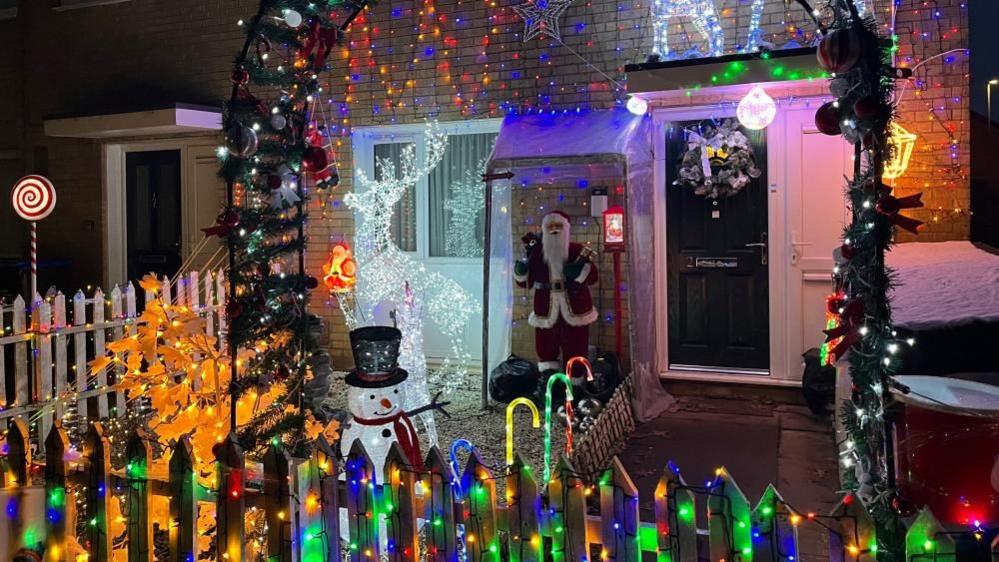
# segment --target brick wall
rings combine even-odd
[[[244,39],[234,21],[252,16],[257,4],[251,0],[137,0],[67,11],[51,10],[58,0],[22,1],[17,19],[0,22],[0,81],[15,87],[0,89],[0,149],[20,149],[21,159],[8,166],[20,172],[36,169],[35,154],[47,153],[48,169],[59,190],[59,207],[41,227],[42,252],[74,258],[72,274],[58,283],[64,287],[100,282],[105,204],[101,188],[101,144],[95,141],[45,138],[40,130],[44,117],[123,111],[179,101],[217,106],[228,94],[232,58]],[[652,45],[647,1],[577,0],[560,19],[565,46],[543,39],[522,43],[523,22],[508,8],[520,0],[430,0],[420,3],[386,1],[378,3],[350,33],[351,48],[334,52],[328,88],[336,102],[349,101],[341,126],[418,122],[430,114],[442,120],[503,116],[506,102],[517,108],[608,108],[623,99],[623,90],[603,74],[622,82],[624,64],[644,60]],[[953,187],[940,187],[940,167],[950,167],[949,140],[939,123],[929,121],[926,105],[957,98],[961,101],[945,104],[948,119],[967,121],[967,82],[963,62],[945,64],[941,59],[920,69],[933,87],[919,96],[910,88],[900,108],[901,123],[921,137],[909,174],[899,184],[901,192],[922,188],[932,208],[968,207],[967,180],[952,174]],[[903,12],[899,25],[901,56],[925,57],[942,47],[966,46],[966,12],[957,0],[938,0],[935,8],[943,14]],[[807,45],[811,35],[798,7],[780,0],[768,0],[761,22],[765,38],[779,45],[793,39]],[[350,239],[354,226],[349,212],[333,205],[324,219],[311,221],[308,268],[317,275],[331,240]],[[928,227],[921,240],[968,237],[967,218],[949,215]],[[715,0],[727,29],[745,29],[749,18],[747,2]],[[318,298],[316,307],[332,328],[332,348],[348,349],[340,315]],[[688,19],[670,25],[675,50],[683,51],[700,42]],[[340,144],[343,182],[332,197],[335,205],[350,188],[350,139],[344,136]],[[947,38],[909,46],[929,24],[947,31]],[[956,126],[958,162],[967,170],[967,127]],[[0,239],[0,253],[18,253],[18,240]],[[745,38],[729,30],[725,44],[732,49]],[[92,220],[98,226],[93,233],[86,228]]]

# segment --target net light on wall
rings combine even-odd
[[[737,106],[736,113],[739,122],[748,129],[755,130],[760,130],[765,128],[773,122],[777,112],[775,101],[766,92],[761,86],[755,86],[741,99]]]
[[[917,136],[896,123],[891,122],[888,140],[888,144],[891,149],[891,158],[885,162],[884,170],[882,175],[883,179],[895,179],[903,175],[907,170],[912,153],[914,149]]]

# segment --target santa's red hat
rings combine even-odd
[[[558,210],[553,210],[544,215],[542,222],[542,228],[547,228],[548,225],[554,222],[561,223],[563,227],[567,229],[571,227],[570,217],[562,211]]]

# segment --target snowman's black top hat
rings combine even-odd
[[[386,326],[370,326],[356,329],[349,333],[355,368],[346,375],[345,381],[348,385],[364,388],[381,388],[398,384],[406,380],[408,376],[407,371],[398,367],[399,350],[402,334],[397,328]]]

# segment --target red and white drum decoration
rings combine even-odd
[[[47,178],[40,175],[29,175],[22,178],[14,185],[11,195],[13,208],[22,219],[29,221],[38,221],[47,217],[54,209],[56,202],[56,193],[53,183]]]

